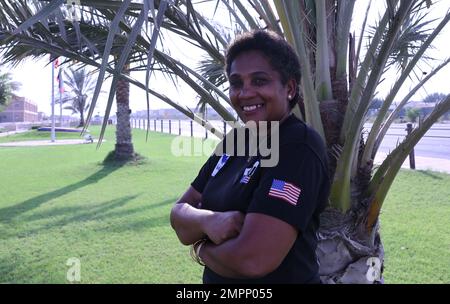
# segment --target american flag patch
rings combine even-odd
[[[274,197],[279,198],[293,205],[297,205],[297,203],[301,190],[300,188],[290,183],[288,183],[284,181],[276,179],[274,179],[269,192],[268,195]]]

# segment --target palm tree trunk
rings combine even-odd
[[[321,226],[319,230],[319,243],[316,251],[320,264],[319,274],[323,283],[332,284],[363,284],[384,283],[382,275],[384,263],[384,251],[377,224],[371,235],[366,234],[364,227],[363,215],[359,215],[357,220],[353,212],[353,216],[345,215],[334,209],[328,208],[321,216]],[[360,223],[355,225],[355,221]]]
[[[117,109],[116,142],[114,154],[116,159],[125,160],[132,159],[135,155],[133,146],[132,142],[132,138],[130,122],[130,115],[131,111],[129,107],[129,90],[130,86],[129,82],[123,79],[119,79],[117,85],[116,95]],[[125,65],[123,73],[129,75],[128,65]]]
[[[85,123],[84,117],[84,113],[82,110],[80,113],[80,120],[78,128],[79,127],[84,127]]]

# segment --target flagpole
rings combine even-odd
[[[54,73],[55,65],[55,61],[53,61],[52,64],[52,110],[52,116],[51,135],[51,142],[55,142],[55,108],[54,91],[54,81],[55,77]]]
[[[61,99],[62,99],[61,95],[62,95],[60,91],[59,95],[60,109],[60,127],[64,126],[62,124],[62,106]]]
[[[62,124],[62,92],[62,67],[60,67],[59,76],[59,93],[60,111],[60,127],[64,126]]]

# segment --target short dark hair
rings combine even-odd
[[[285,85],[290,79],[294,79],[297,85],[295,97],[288,103],[292,109],[299,100],[300,92],[300,84],[301,76],[300,63],[297,54],[291,45],[282,37],[273,31],[267,30],[254,30],[240,34],[228,48],[225,56],[226,62],[225,69],[227,77],[229,77],[231,65],[236,57],[243,52],[256,50],[261,52],[268,58],[271,65],[276,71],[280,73],[282,84]]]

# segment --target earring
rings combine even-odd
[[[290,95],[288,95],[288,100],[291,100],[292,98],[292,96]]]

